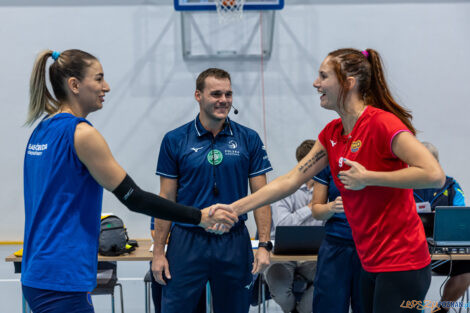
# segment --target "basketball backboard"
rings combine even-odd
[[[281,10],[284,5],[284,0],[174,0],[175,9],[181,12],[182,45],[183,57],[187,59],[249,59],[269,58],[271,54],[273,37],[275,10]],[[218,19],[220,24],[214,25],[214,19]]]
[[[175,10],[180,11],[215,11],[216,7],[215,0],[174,0],[174,4]],[[243,8],[245,10],[281,10],[284,6],[284,0],[245,0]]]

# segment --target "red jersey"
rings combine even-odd
[[[337,177],[339,172],[350,168],[342,161],[342,157],[362,164],[367,170],[376,171],[395,171],[409,166],[396,157],[392,151],[392,142],[395,136],[401,132],[410,130],[393,114],[368,105],[359,118],[350,134],[343,135],[343,126],[340,119],[334,120],[327,125],[319,135],[319,140],[327,151],[332,175],[335,183],[341,194],[346,215],[351,228],[357,251],[364,269],[369,272],[403,271],[420,269],[428,265],[431,261],[423,226],[417,213],[412,189],[404,189],[387,187],[369,186],[361,190],[347,190]]]

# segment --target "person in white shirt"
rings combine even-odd
[[[291,262],[275,263],[269,266],[265,274],[266,279],[272,297],[280,306],[284,312],[295,312],[304,313],[311,312],[312,308],[313,290],[313,283],[316,267],[316,262],[312,261],[298,262],[293,261]],[[271,233],[274,237],[275,226],[295,226],[322,225],[324,221],[320,221],[313,218],[311,208],[311,204],[313,189],[313,179],[303,185],[293,194],[272,204],[272,215],[274,231]],[[316,140],[304,140],[296,150],[296,156],[298,162],[311,150]],[[293,288],[294,280],[303,282],[306,287],[302,294],[297,301]]]

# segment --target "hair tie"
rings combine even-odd
[[[57,51],[53,51],[52,53],[52,57],[55,62],[59,57],[60,55],[60,52]]]
[[[361,52],[367,60],[369,58],[369,54],[367,50],[365,50],[361,51]]]

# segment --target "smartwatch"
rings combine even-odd
[[[271,241],[267,241],[265,242],[259,242],[258,247],[258,248],[261,247],[265,248],[269,253],[273,248],[273,245]]]

